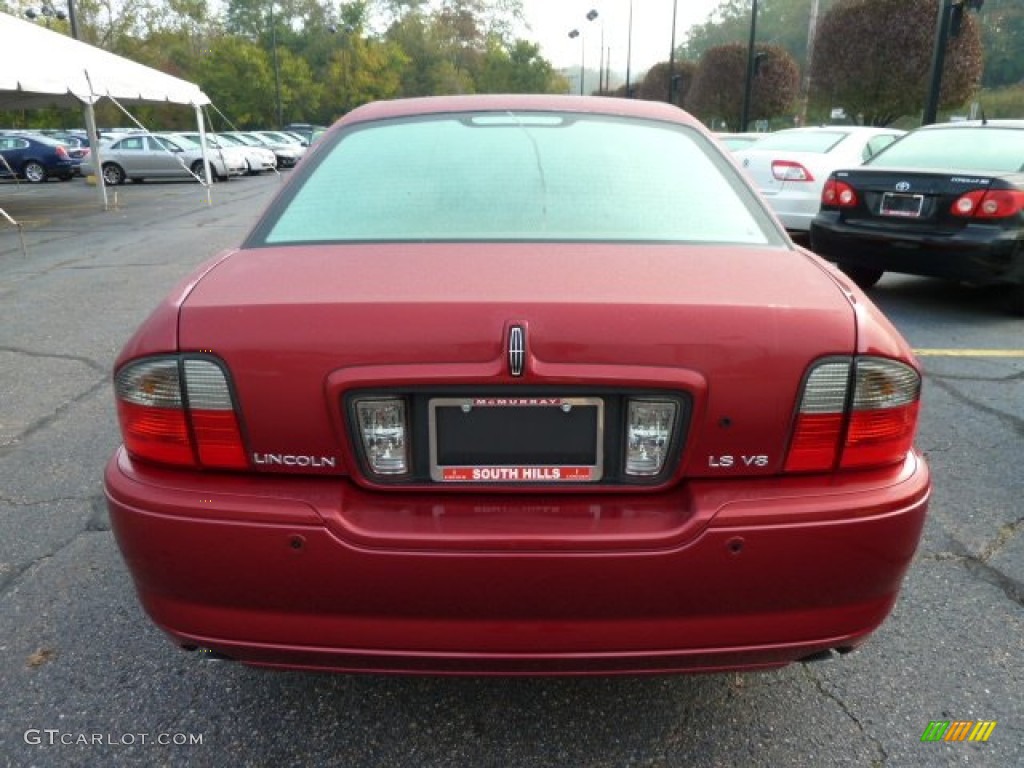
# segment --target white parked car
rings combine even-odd
[[[736,151],[734,157],[748,174],[786,229],[795,234],[808,234],[811,220],[818,212],[824,183],[834,169],[861,165],[906,132],[895,129],[858,126],[825,126],[788,129],[768,134],[750,148]]]
[[[242,168],[241,173],[245,174],[254,173],[253,169],[250,165],[248,154],[245,149],[237,144],[231,143],[229,138],[207,132],[206,137],[210,158],[216,156],[226,165],[233,168]],[[201,137],[198,132],[183,132],[178,134],[198,144]],[[259,161],[259,167],[255,172],[265,170],[262,157]]]
[[[272,149],[248,145],[236,137],[223,134],[217,134],[217,141],[223,145],[240,148],[245,154],[249,175],[257,175],[265,171],[276,170],[277,166],[277,158]]]

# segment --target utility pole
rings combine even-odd
[[[751,18],[746,77],[739,131],[746,132],[749,119],[750,106],[754,75],[755,65],[756,24],[758,8],[757,0],[752,0]]]
[[[672,21],[671,42],[668,73],[668,87],[667,102],[673,104],[674,63],[677,17],[677,0],[673,0],[673,12]]]
[[[819,0],[812,0],[811,4],[805,56],[805,66],[801,98],[800,126],[806,125],[811,79],[811,69],[813,61],[817,22],[819,11]]]
[[[927,125],[937,122],[938,103],[941,88],[942,70],[944,66],[945,51],[948,40],[952,10],[952,0],[940,0],[936,28],[935,43],[932,60],[930,84],[923,115],[922,124]]]

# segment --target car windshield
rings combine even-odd
[[[167,136],[168,139],[182,149],[197,149],[200,147],[199,143],[183,135],[177,134],[172,134]]]
[[[850,134],[844,131],[815,130],[783,131],[767,135],[750,148],[754,150],[795,151],[818,153],[824,154],[830,151]]]
[[[1002,128],[991,126],[963,127],[912,131],[866,163],[873,167],[932,168],[954,168],[958,170],[1009,172],[1024,170],[1024,129]]]
[[[254,232],[252,242],[270,244],[352,241],[634,241],[782,243],[780,234],[732,165],[697,130],[666,122],[543,112],[450,114],[358,125],[338,135]]]

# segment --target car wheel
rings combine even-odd
[[[204,169],[202,160],[197,160],[192,165],[190,171],[201,179],[204,179]],[[212,162],[210,165],[211,181],[214,182],[220,180],[215,166]]]
[[[839,262],[840,269],[847,275],[862,289],[868,289],[875,285],[881,278],[884,273],[884,270],[865,267],[856,266]]]
[[[47,178],[47,173],[44,167],[38,161],[28,161],[23,168],[23,173],[26,180],[32,183],[38,183],[45,182]]]
[[[115,186],[123,184],[126,179],[125,171],[118,165],[114,163],[108,163],[103,165],[102,170],[104,183],[110,186]]]

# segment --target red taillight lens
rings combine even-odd
[[[134,361],[117,372],[115,379],[118,412],[126,448],[133,456],[167,464],[241,469],[249,465],[225,370],[220,364],[208,358],[159,357]]]
[[[1012,217],[1024,210],[1024,191],[1014,190],[974,190],[961,195],[951,206],[951,213],[955,216],[963,218],[996,219]]]
[[[917,422],[920,393],[920,376],[915,369],[901,362],[882,358],[832,358],[816,364],[806,379],[785,468],[789,472],[827,471],[836,468],[844,469],[886,465],[902,461],[911,449]]]
[[[857,206],[859,201],[855,191],[850,185],[845,182],[830,179],[826,181],[823,190],[821,200],[822,205],[828,207],[852,208]]]
[[[780,160],[772,161],[771,167],[773,176],[776,180],[787,181],[807,182],[814,181],[814,176],[806,167],[797,162]]]

